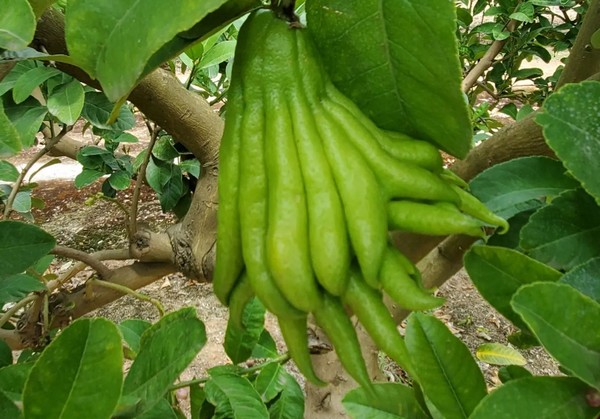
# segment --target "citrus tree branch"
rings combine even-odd
[[[50,253],[55,255],[77,260],[82,262],[93,268],[98,274],[101,278],[106,279],[110,279],[114,272],[105,265],[97,258],[92,255],[79,250],[62,246],[55,246],[53,250]]]
[[[480,60],[469,72],[464,79],[461,86],[463,92],[468,92],[476,83],[478,79],[494,62],[495,58],[502,50],[509,38],[501,40],[495,40],[490,46],[484,55]],[[512,18],[506,26],[508,32],[512,33],[520,23]]]

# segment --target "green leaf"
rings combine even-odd
[[[564,275],[559,282],[567,284],[575,288],[582,293],[600,303],[600,257],[592,259],[581,265],[579,265]]]
[[[542,110],[536,118],[536,122],[542,126],[545,139],[548,144],[575,178],[579,180],[586,191],[596,198],[596,202],[600,203],[600,180],[596,169],[596,165],[600,158],[600,121],[597,117],[598,111],[597,106],[600,93],[600,82],[592,81],[585,81],[577,84],[569,84],[548,98],[544,103]]]
[[[139,319],[129,319],[121,322],[118,326],[123,336],[124,340],[132,351],[137,354],[140,349],[141,336],[147,329],[151,327],[151,323],[147,321]]]
[[[16,51],[26,48],[30,44],[33,39],[36,25],[36,20],[32,8],[27,0],[0,0],[0,9],[2,12],[0,15],[0,49]]]
[[[112,101],[116,101],[127,94],[135,85],[144,71],[146,64],[157,51],[181,32],[188,30],[208,14],[223,5],[227,0],[207,0],[200,3],[193,0],[175,0],[169,4],[169,18],[165,20],[163,13],[157,13],[164,4],[157,0],[145,1],[124,0],[113,4],[82,0],[70,0],[66,13],[66,39],[69,52],[90,75],[100,81],[106,94]]]
[[[0,368],[2,368],[11,365],[13,362],[12,350],[5,341],[0,341]]]
[[[597,29],[592,35],[590,40],[593,47],[597,49],[600,49],[600,29]]]
[[[17,419],[22,417],[20,409],[17,406],[7,395],[0,391],[0,417],[7,419]]]
[[[282,371],[280,376],[284,387],[280,395],[276,400],[269,408],[269,415],[270,419],[295,419],[304,417],[304,395],[300,386],[296,380],[286,371]]]
[[[402,384],[390,383],[375,383],[373,388],[378,398],[374,399],[362,388],[357,388],[346,394],[342,401],[343,406],[351,418],[359,419],[363,418],[382,419],[404,418],[409,419],[426,418],[428,417],[421,408],[415,396],[414,390]]]
[[[267,403],[274,399],[285,387],[285,379],[282,377],[284,370],[281,364],[277,363],[271,363],[260,370],[260,371],[254,383],[254,387],[259,394],[263,402]]]
[[[533,418],[540,419],[574,419],[595,418],[600,409],[592,407],[587,403],[586,396],[588,388],[585,384],[575,378],[567,377],[528,377],[508,382],[491,393],[483,400],[473,413],[470,419],[529,419]]]
[[[31,69],[36,67],[35,61],[19,61],[12,69],[0,82],[0,96],[2,96],[14,87],[14,85],[21,75],[25,73]]]
[[[228,60],[233,57],[236,45],[236,41],[224,41],[215,45],[206,52],[203,56],[198,65],[198,69],[204,69]]]
[[[488,364],[497,365],[525,365],[527,362],[525,358],[516,350],[508,346],[497,343],[486,343],[479,346],[476,351],[476,356],[479,360]]]
[[[498,371],[498,376],[502,383],[506,383],[509,381],[521,378],[531,377],[533,375],[528,370],[521,366],[515,365],[509,365],[501,367]]]
[[[27,380],[23,394],[24,416],[31,419],[78,418],[85,412],[85,417],[91,419],[96,418],[101,419],[109,417],[118,403],[122,385],[122,367],[123,357],[121,347],[121,338],[116,326],[108,320],[100,318],[94,319],[81,319],[74,322],[62,332],[58,336],[43,352],[32,369]]]
[[[32,292],[45,290],[47,288],[36,278],[26,274],[15,274],[0,279],[0,305],[4,305],[6,303],[19,301],[27,295]]]
[[[29,97],[36,87],[43,83],[47,80],[62,73],[60,71],[52,67],[47,67],[43,66],[33,68],[21,75],[15,82],[12,93],[14,102],[17,104],[21,103]]]
[[[19,171],[14,165],[9,162],[4,160],[0,160],[0,181],[14,182],[18,179],[19,175]],[[1,134],[1,128],[0,130],[0,136]]]
[[[519,12],[515,12],[510,15],[509,18],[512,19],[523,22],[527,22],[529,23],[533,21],[531,17],[527,16],[525,13]]]
[[[464,256],[464,265],[471,279],[482,296],[500,313],[518,327],[527,330],[526,324],[522,320],[513,310],[510,304],[511,299],[521,286],[530,283],[544,281],[556,282],[560,279],[561,273],[525,255],[514,250],[500,247],[476,245],[472,247]]]
[[[12,207],[14,211],[21,213],[29,213],[32,207],[31,202],[31,191],[24,191],[16,193],[13,203]]]
[[[114,139],[111,141],[118,143],[136,143],[139,141],[137,137],[132,134],[125,132],[119,135]]]
[[[34,143],[36,135],[42,123],[48,112],[47,108],[43,106],[34,98],[28,98],[27,100],[18,105],[5,103],[4,110],[7,116],[11,121],[19,136],[21,145],[25,148],[31,147]]]
[[[467,418],[479,402],[487,393],[485,382],[482,374],[474,359],[465,345],[449,331],[443,323],[434,317],[415,312],[409,316],[405,340],[415,368],[417,379],[428,399],[445,418]]]
[[[56,242],[55,238],[43,230],[38,227],[33,225],[15,221],[0,221],[0,275],[9,275],[22,272],[51,250],[55,246]]]
[[[4,111],[2,100],[0,99],[0,158],[8,158],[18,153],[22,148],[22,146],[19,133]]]
[[[136,419],[179,419],[173,408],[167,400],[163,398],[158,401],[150,410],[140,415],[135,416]]]
[[[529,219],[536,210],[531,210],[522,212],[514,216],[507,220],[509,224],[509,229],[507,233],[501,234],[497,231],[488,239],[487,244],[493,246],[505,247],[514,249],[519,251],[523,251],[520,247],[520,234],[521,230],[529,221]],[[542,205],[541,201],[539,205]]]
[[[431,0],[409,2],[370,0],[351,2],[344,0],[314,0],[306,3],[308,27],[315,40],[328,72],[336,86],[356,103],[376,124],[385,129],[402,132],[433,143],[454,156],[464,159],[471,146],[472,134],[467,102],[460,89],[462,79],[455,33],[456,29],[454,2]]]
[[[528,254],[538,260],[560,270],[568,270],[600,254],[600,243],[597,239],[600,234],[600,209],[592,197],[581,190],[565,192],[556,198],[548,205],[542,208],[530,217],[530,222],[521,230],[521,247]]]
[[[206,399],[216,407],[215,417],[223,417],[254,418],[252,419],[269,418],[269,414],[266,407],[260,398],[260,396],[247,379],[232,372],[212,369],[208,371],[212,378],[206,383],[205,387]]]
[[[176,165],[170,163],[170,176],[160,192],[159,193],[159,199],[162,211],[168,211],[173,209],[177,204],[186,191],[183,183],[181,169]]]
[[[512,302],[513,309],[520,315],[534,333],[545,348],[561,365],[569,370],[576,376],[600,390],[600,334],[589,332],[596,329],[600,315],[600,304],[581,293],[569,285],[558,283],[538,283],[522,287],[514,296]]]
[[[114,106],[102,92],[91,91],[85,94],[85,100],[82,112],[82,116],[95,127],[102,129],[117,131],[125,131],[131,129],[135,126],[135,118],[131,110],[125,105],[121,106],[118,118],[112,125],[107,124]]]
[[[129,174],[125,171],[120,171],[112,173],[108,179],[108,181],[112,187],[116,190],[125,190],[130,186],[131,182],[131,178]]]
[[[146,179],[149,185],[157,192],[162,192],[163,188],[168,182],[172,175],[172,163],[165,163],[161,161],[156,161],[152,158],[150,158],[146,170]]]
[[[256,297],[254,298],[245,306],[242,320],[243,328],[239,329],[232,321],[228,321],[225,337],[224,346],[225,351],[235,365],[246,360],[250,357],[254,348],[258,342],[261,335],[264,329],[264,324],[265,308]]]
[[[69,82],[60,86],[52,91],[47,102],[48,111],[62,122],[68,125],[73,125],[79,117],[83,109],[85,94],[82,86],[78,80],[74,79]]]
[[[179,168],[180,166],[182,172],[186,172],[195,177],[198,178],[200,177],[200,173],[201,169],[200,163],[197,159],[193,159],[191,160],[187,160],[181,161],[179,164]]]
[[[254,347],[251,357],[254,358],[274,358],[278,356],[276,344],[274,340],[268,331],[264,329],[261,334],[257,344]]]
[[[21,401],[24,387],[28,376],[33,366],[33,362],[28,362],[24,363],[19,363],[0,368],[0,392],[8,396],[12,400],[17,401]]]
[[[94,183],[98,179],[104,176],[104,172],[99,171],[97,170],[84,168],[81,173],[77,175],[74,181],[74,184],[77,189],[81,189]]]
[[[166,393],[171,385],[194,358],[206,342],[206,335],[204,325],[197,317],[194,308],[184,308],[168,314],[142,334],[139,352],[126,377],[123,390],[123,397],[137,398],[141,400],[140,414],[152,408]]]
[[[156,143],[152,150],[152,155],[160,160],[166,161],[170,161],[180,156],[179,152],[175,148],[171,142],[171,137],[167,135],[160,137],[156,142]]]
[[[534,156],[514,159],[507,162],[495,165],[476,176],[470,183],[471,193],[484,203],[490,210],[504,218],[510,218],[518,213],[541,205],[541,200],[546,197],[555,197],[566,190],[578,188],[578,182],[565,174],[565,169],[561,162],[545,157]]]
[[[46,255],[38,260],[32,267],[33,270],[40,275],[43,275],[49,267],[54,259],[54,255]]]

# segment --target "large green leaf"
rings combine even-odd
[[[138,1],[134,0],[122,0],[118,2],[98,2],[94,0],[70,0],[66,15],[66,38],[69,52],[92,77],[98,78],[108,98],[115,101],[126,95],[135,85],[144,71],[147,62],[162,46],[170,41],[179,33],[189,29],[209,13],[224,4],[227,0],[206,0],[200,3],[194,0],[176,0],[166,3],[159,0]]]
[[[470,148],[472,135],[466,100],[459,87],[462,79],[455,33],[456,29],[454,2],[433,0],[411,1],[381,0],[367,0],[351,2],[346,0],[308,0],[306,4],[308,27],[316,42],[326,67],[336,86],[358,104],[360,108],[382,128],[398,131],[432,142],[451,154],[463,159]]]
[[[33,225],[15,221],[0,221],[0,275],[9,275],[19,273],[25,270],[37,260],[48,253],[55,246],[56,242],[54,237],[38,227]]]
[[[593,419],[600,411],[598,407],[594,408],[587,403],[586,394],[589,389],[585,384],[575,378],[567,377],[529,377],[510,381],[488,395],[480,404],[473,413],[470,419],[558,419]]]
[[[62,332],[44,351],[32,369],[26,383],[23,395],[24,417],[46,419],[59,418],[63,419],[74,418],[81,418],[84,411],[87,419],[103,419],[109,417],[118,403],[122,385],[122,366],[123,358],[120,335],[116,326],[108,320],[100,318],[77,320]]]
[[[6,158],[16,154],[21,150],[22,146],[19,134],[16,128],[4,112],[4,108],[2,100],[0,98],[0,158]]]
[[[123,336],[124,341],[125,341],[131,350],[135,353],[139,352],[140,348],[141,337],[146,330],[151,327],[151,323],[144,320],[138,319],[129,319],[121,322],[118,326]]]
[[[199,63],[198,68],[203,69],[218,64],[231,58],[234,56],[236,41],[224,41],[215,45],[206,52],[203,56]]]
[[[13,88],[13,100],[17,105],[27,99],[31,95],[35,88],[47,80],[62,73],[60,71],[52,67],[40,66],[42,67],[36,67],[31,69],[19,77],[16,81]]]
[[[282,371],[280,377],[284,387],[278,398],[276,400],[269,408],[269,415],[270,419],[289,419],[304,418],[304,395],[300,386],[293,376],[285,371]]]
[[[138,414],[148,411],[164,396],[170,386],[193,359],[206,342],[206,335],[204,325],[197,317],[194,308],[184,308],[167,315],[151,327],[142,335],[139,352],[126,377],[123,390],[123,396],[141,401]]]
[[[523,211],[541,206],[543,198],[556,196],[566,190],[578,188],[578,182],[565,174],[565,169],[561,162],[545,157],[536,156],[520,158],[496,165],[479,174],[470,183],[471,192],[478,198],[491,210],[503,218],[509,218]]]
[[[560,280],[561,283],[565,283],[570,285],[589,297],[600,303],[600,257],[591,259],[585,263],[576,267],[564,275]]]
[[[83,108],[85,94],[82,86],[79,81],[74,79],[69,82],[60,86],[52,91],[47,102],[47,106],[50,113],[58,118],[62,122],[68,125],[71,125],[75,123],[79,117]]]
[[[254,384],[255,389],[259,394],[263,402],[267,403],[274,399],[280,392],[284,390],[286,384],[283,375],[285,372],[284,367],[278,363],[271,363],[260,370],[260,372],[256,378]]]
[[[36,278],[26,274],[16,274],[3,278],[0,277],[0,305],[10,302],[15,302],[19,301],[24,297],[31,292],[40,291],[47,289],[42,282]]]
[[[594,81],[585,81],[580,83],[567,85],[551,96],[544,102],[543,108],[536,118],[536,122],[543,126],[543,131],[546,141],[567,168],[582,184],[588,193],[595,197],[596,201],[600,204],[600,178],[597,171],[597,164],[600,159],[600,120],[598,116],[598,97],[600,97],[600,82]]]
[[[472,247],[464,256],[464,265],[471,279],[482,296],[500,313],[521,329],[527,329],[526,325],[522,320],[513,310],[510,303],[512,297],[522,285],[542,281],[556,282],[560,279],[561,273],[515,250],[499,247],[478,245]]]
[[[547,206],[539,210],[531,216],[530,221],[521,231],[521,248],[532,257],[557,269],[568,270],[600,254],[600,209],[593,198],[582,190],[568,191],[556,198]]]
[[[22,75],[31,69],[36,67],[35,61],[18,61],[15,65],[11,70],[0,82],[0,96],[4,95],[7,92],[13,88],[16,82],[20,77]]]
[[[19,419],[21,416],[21,411],[13,401],[4,393],[0,391],[0,417],[7,419]]]
[[[0,391],[5,394],[14,401],[21,401],[23,391],[28,375],[33,366],[33,362],[28,362],[24,363],[20,363],[9,365],[0,369]]]
[[[538,283],[522,287],[514,296],[512,302],[513,309],[522,317],[549,353],[576,376],[600,390],[600,333],[595,333],[600,317],[600,304],[568,285],[560,283]]]
[[[362,388],[358,388],[347,393],[342,401],[343,406],[351,418],[358,419],[366,418],[379,419],[392,419],[396,418],[415,419],[428,418],[421,408],[415,396],[414,390],[402,384],[388,383],[379,383],[372,386],[378,398],[374,399]]]
[[[217,368],[209,371],[211,378],[205,386],[206,399],[216,407],[216,417],[252,418],[254,419],[269,418],[269,414],[266,407],[262,401],[260,396],[247,379],[232,372]]]
[[[243,328],[238,328],[232,320],[228,321],[225,337],[224,348],[227,354],[235,365],[246,360],[250,357],[264,329],[264,324],[265,308],[256,297],[254,298],[245,306],[242,320]]]
[[[35,16],[31,7],[27,0],[0,0],[0,10],[3,10],[0,14],[0,49],[4,49],[16,51],[26,48],[33,39],[36,23]]]
[[[18,105],[5,101],[5,106],[4,110],[7,116],[11,121],[19,136],[22,146],[26,148],[34,144],[36,134],[48,112],[47,108],[43,106],[35,99],[31,97]]]
[[[82,116],[97,128],[118,131],[123,131],[131,129],[135,126],[135,118],[130,109],[126,106],[122,106],[117,120],[111,125],[106,124],[114,106],[102,92],[97,92],[94,91],[85,93],[85,100],[82,112]]]
[[[466,346],[448,330],[446,326],[435,317],[415,312],[409,317],[406,335],[406,344],[413,361],[418,381],[431,404],[446,418],[467,418],[479,402],[487,393],[484,379],[481,371]]]

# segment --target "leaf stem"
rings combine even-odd
[[[133,297],[139,300],[150,303],[156,307],[159,312],[159,316],[162,317],[164,316],[165,312],[164,308],[161,302],[147,295],[138,292],[127,287],[126,286],[98,279],[94,279],[89,282],[93,285],[96,285],[118,291],[122,293]]]
[[[264,368],[269,365],[277,363],[282,365],[286,363],[291,359],[289,353],[287,352],[276,357],[268,360],[263,363],[258,364],[251,367],[245,368],[240,370],[239,375],[249,375]],[[197,384],[202,384],[208,381],[210,377],[201,378],[185,381],[172,385],[169,390],[172,391],[183,388],[191,386]]]

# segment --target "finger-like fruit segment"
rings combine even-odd
[[[313,367],[308,346],[307,327],[307,319],[305,318],[289,319],[278,318],[278,323],[283,337],[291,357],[302,374],[314,384],[321,386],[326,384],[315,374]]]
[[[405,343],[397,330],[397,326],[383,302],[381,293],[368,286],[364,281],[358,270],[352,268],[348,286],[345,294],[342,299],[352,310],[378,347],[410,374],[414,372]]]
[[[343,306],[338,298],[325,294],[322,306],[314,312],[314,316],[317,323],[324,331],[329,338],[342,364],[351,377],[366,389],[372,388],[371,381],[361,352],[361,348],[354,327]]]
[[[386,250],[380,274],[380,279],[383,290],[389,295],[391,299],[403,308],[409,310],[429,310],[440,306],[444,303],[444,299],[436,297],[432,295],[418,285],[406,269],[406,261],[404,256],[395,248],[389,246]]]
[[[388,204],[388,221],[391,228],[420,234],[433,235],[439,235],[462,234],[478,237],[484,237],[485,233],[482,228],[484,224],[480,221],[470,216],[461,213],[457,210],[450,209],[446,206],[439,206],[407,201],[393,201]],[[454,204],[446,203],[450,205]]]
[[[279,91],[264,91],[264,100],[266,108],[277,111],[267,114],[265,134],[266,162],[268,181],[268,209],[267,256],[268,266],[278,287],[287,300],[295,307],[305,312],[309,312],[317,308],[321,303],[321,293],[316,282],[310,262],[308,239],[308,221],[306,199],[302,177],[287,104]]]

